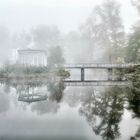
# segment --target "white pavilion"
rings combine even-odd
[[[29,66],[47,66],[47,54],[45,50],[41,50],[29,49],[21,49],[23,50],[18,50],[18,62],[21,64]]]

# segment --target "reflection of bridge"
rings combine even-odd
[[[35,94],[31,93],[33,94],[20,94],[18,98],[18,101],[26,102],[30,103],[34,102],[43,101],[47,99],[47,95]]]
[[[122,86],[126,85],[130,85],[130,84],[127,80],[123,80],[121,79],[122,77],[118,80],[113,80],[113,69],[119,69],[117,70],[127,69],[133,67],[137,65],[140,65],[138,64],[107,64],[97,63],[99,64],[91,63],[80,63],[76,64],[66,64],[65,63],[64,68],[69,69],[80,69],[81,73],[80,71],[80,80],[65,80],[65,84],[68,86],[109,86],[122,85]],[[107,80],[85,80],[85,69],[106,69],[108,72],[108,76]]]
[[[65,85],[68,86],[129,86],[132,84],[126,80],[121,81],[115,80],[111,80],[113,81],[109,80],[111,81],[107,80],[93,80],[95,81],[91,80],[87,81],[88,80],[84,81],[79,81],[73,80],[75,81],[67,80],[69,81],[65,81]]]

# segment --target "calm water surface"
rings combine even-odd
[[[26,83],[15,83],[7,83],[5,84],[1,84],[0,89],[0,140],[24,140],[28,139],[32,140],[116,140],[114,139],[123,140],[129,140],[133,137],[135,137],[139,140],[140,122],[139,114],[137,114],[139,110],[131,109],[125,97],[125,93],[119,87],[115,87],[111,89],[103,87],[63,87],[63,84],[50,83],[46,87],[46,83],[42,84],[35,84],[34,82]],[[33,95],[37,94],[46,95],[48,99],[34,102],[27,102],[19,101],[19,96],[27,94]]]

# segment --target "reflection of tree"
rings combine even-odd
[[[134,116],[132,117],[140,117],[140,101],[136,99],[134,100],[130,100],[129,103],[129,109],[130,109],[134,112]]]
[[[7,91],[7,93],[10,89],[10,87],[14,87],[16,90],[17,94],[22,95],[20,94],[24,94],[33,93],[35,89],[39,89],[45,87],[46,87],[45,89],[47,90],[47,87],[50,94],[49,99],[55,101],[60,102],[62,98],[63,94],[63,92],[65,88],[63,80],[64,79],[69,76],[69,73],[62,69],[60,69],[55,71],[56,76],[53,75],[51,76],[52,78],[52,81],[51,79],[47,80],[44,78],[35,78],[27,79],[25,78],[21,79],[19,78],[9,79],[2,81],[1,80],[1,84],[4,84],[5,86],[5,91]],[[47,92],[46,90],[45,93]],[[54,79],[53,77],[54,76]]]
[[[129,93],[127,97],[128,97],[129,107],[129,109],[132,109],[135,115],[135,116],[140,117],[140,66],[135,66],[134,68],[128,69],[128,73],[130,73],[131,77],[131,79],[130,79],[132,82],[132,87],[128,88],[128,91],[127,92]]]
[[[140,138],[140,126],[136,134],[136,137]]]
[[[56,102],[58,102],[62,99],[64,87],[64,85],[63,81],[58,81],[57,83],[53,82],[49,82],[43,79],[36,80],[34,79],[29,80],[25,79],[20,80],[16,79],[15,79],[12,81],[8,80],[10,81],[3,83],[7,86],[8,85],[15,88],[16,90],[16,92],[20,98],[24,96],[25,97],[26,97],[26,100],[23,101],[25,102],[29,102],[29,103],[33,102],[37,102],[31,105],[31,110],[36,112],[41,115],[47,113],[56,113],[59,108],[59,104]],[[29,99],[32,101],[27,101],[29,100],[28,98],[27,100],[28,95],[30,95],[29,97],[35,96],[36,97],[35,95],[41,95],[40,97],[44,97],[43,95],[47,95],[48,97],[47,89],[48,88],[50,95],[47,100],[43,101],[41,100],[42,98],[40,100],[35,98],[35,100],[31,100],[31,98]],[[2,94],[1,93],[2,99],[1,97],[2,101],[0,103],[1,106],[0,111],[6,109],[2,106],[7,107],[2,104],[5,102],[6,102],[6,105],[10,105],[4,100],[7,98],[3,98]],[[24,100],[19,100],[22,101]],[[26,105],[28,104],[23,104]],[[25,96],[26,94],[27,96]],[[34,99],[33,97],[32,99]]]
[[[49,98],[50,100],[60,102],[63,96],[63,92],[65,88],[64,83],[63,81],[58,81],[60,82],[54,82],[56,83],[49,82],[47,86],[48,87],[48,91],[50,91],[50,95]]]
[[[10,107],[10,102],[8,96],[5,92],[1,91],[0,92],[0,113],[4,113],[4,112],[8,111],[8,110]]]
[[[29,93],[33,93],[36,87],[37,88],[45,87],[45,85],[41,83],[35,82],[33,81],[29,83],[25,81],[23,81],[23,82],[19,84],[17,83],[13,86],[16,88],[17,94],[21,94],[24,93],[28,94]]]
[[[74,87],[70,88],[67,88],[69,89],[65,91],[66,93],[64,96],[64,102],[65,100],[67,104],[71,107],[75,107],[79,104],[87,99],[88,97],[87,93],[85,94],[86,91],[91,89],[92,91],[92,88],[87,87],[89,88],[82,87],[84,88],[80,87],[72,88]]]
[[[124,102],[123,98],[122,91],[121,89],[117,87],[113,87],[104,93],[105,94],[98,95],[92,91],[88,99],[84,102],[83,103],[80,109],[80,113],[86,116],[87,120],[95,133],[95,134],[100,135],[102,136],[104,140],[113,140],[119,137],[120,136],[119,127],[118,125],[121,119],[121,117],[123,113],[123,106]]]
[[[127,72],[129,72],[127,73],[131,75],[129,77],[132,82],[132,86],[128,88],[127,89],[127,93],[128,105],[128,109],[132,110],[133,112],[133,118],[140,118],[140,67],[139,65],[132,68],[129,68]],[[140,129],[139,129],[136,135],[136,137],[140,137]]]
[[[31,109],[32,111],[36,111],[37,113],[41,115],[47,113],[56,113],[59,108],[59,104],[55,102],[49,101],[44,101],[42,102],[37,102],[37,103],[32,105]]]
[[[31,79],[22,78],[24,79],[20,78],[9,78],[9,79],[1,81],[0,82],[2,84],[5,86],[5,91],[11,92],[10,91],[10,87],[12,87],[16,89],[17,90],[17,94],[18,93],[23,90],[27,90],[27,87],[30,88],[28,87],[32,88],[45,86],[47,84],[46,79],[38,78],[29,78]]]
[[[10,85],[8,80],[7,80],[4,86],[4,89],[5,93],[10,93]]]

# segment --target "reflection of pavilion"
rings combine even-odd
[[[42,101],[47,99],[47,95],[35,94],[23,94],[19,95],[18,101],[28,102],[29,103],[33,102]]]
[[[18,101],[26,102],[30,103],[34,102],[43,101],[47,99],[47,95],[44,93],[43,92],[39,87],[32,87],[28,85],[21,85],[23,86],[19,86],[18,90],[17,88],[18,95],[19,93]],[[38,90],[41,90],[39,91],[35,90],[38,88]]]
[[[47,66],[47,55],[45,50],[28,49],[21,49],[23,50],[18,50],[18,54],[19,60],[17,61],[21,64],[23,64],[29,66]]]

